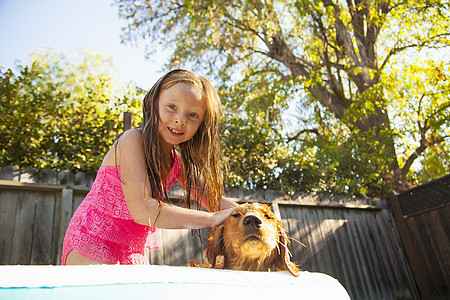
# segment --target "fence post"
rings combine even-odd
[[[277,219],[281,222],[282,220],[282,218],[278,203],[274,202],[272,202],[272,209]]]
[[[124,132],[130,129],[131,129],[132,125],[132,113],[130,112],[124,112],[123,118]]]
[[[403,213],[398,199],[396,195],[391,192],[387,197],[389,205],[391,208],[393,213],[393,217],[397,226],[411,269],[422,298],[423,299],[431,299],[431,295],[430,293],[428,284],[426,280],[426,273],[425,268],[418,254],[416,249],[407,224],[403,217]]]

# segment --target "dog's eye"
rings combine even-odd
[[[235,218],[239,217],[241,215],[237,213],[230,215]]]
[[[272,218],[269,214],[265,214],[264,217],[267,219],[272,219]]]

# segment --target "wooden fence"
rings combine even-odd
[[[348,291],[352,299],[419,299],[419,295],[394,224],[389,211],[381,206],[372,206],[371,201],[366,199],[332,198],[328,196],[310,195],[295,195],[291,197],[272,191],[245,191],[237,189],[228,192],[228,196],[239,199],[240,202],[270,202],[276,215],[281,219],[289,234],[293,238],[291,250],[294,260],[303,270],[322,272],[337,278]],[[93,178],[82,174],[58,173],[49,171],[39,172],[8,167],[0,169],[0,264],[59,264],[64,233],[71,216],[88,191]],[[182,265],[193,259],[201,261],[203,246],[198,238],[188,230],[158,230],[161,248],[150,250],[150,260],[151,264]],[[205,244],[208,229],[202,229],[200,235]],[[172,190],[171,198],[179,198],[179,190]]]
[[[93,177],[82,173],[75,174],[64,171],[58,173],[52,170],[44,170],[37,172],[32,169],[21,170],[14,167],[0,168],[0,264],[58,264],[60,260],[63,240],[65,231],[72,215],[87,193],[93,181]]]
[[[391,194],[388,198],[388,203],[392,211],[414,276],[420,292],[424,299],[450,299],[450,174],[443,177],[401,193],[397,195]]]

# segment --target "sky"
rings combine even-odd
[[[52,48],[56,53],[63,52],[69,52],[73,49],[84,48],[90,49],[99,54],[110,56],[118,72],[118,81],[125,84],[131,81],[145,89],[149,89],[158,78],[162,76],[162,65],[166,57],[162,51],[157,51],[155,55],[145,60],[144,44],[138,47],[121,43],[121,27],[125,24],[125,20],[119,19],[117,6],[113,5],[114,0],[0,0],[0,66],[4,69],[10,68],[14,70],[15,62],[25,65],[29,63],[31,53],[40,53],[48,47]]]

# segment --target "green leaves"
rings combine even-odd
[[[218,89],[225,107],[223,143],[230,165],[230,185],[282,189],[286,191],[321,191],[379,196],[388,192],[450,173],[449,144],[450,134],[449,65],[450,11],[448,1],[431,0],[423,1],[312,1],[308,0],[284,1],[149,1],[115,0],[120,14],[127,22],[122,39],[133,43],[146,42],[150,53],[154,42],[174,51],[166,68],[182,67],[193,69],[213,80]],[[38,56],[32,65],[21,68],[17,74],[9,70],[2,73],[0,139],[2,162],[20,164],[93,169],[120,129],[121,111],[140,106],[140,91],[132,87],[116,88],[111,64],[99,56],[85,53],[74,59],[50,51],[45,55]]]
[[[422,175],[427,163],[439,156],[444,161],[439,165],[433,163],[439,171],[426,173],[435,176],[447,174],[450,170],[448,158],[449,122],[448,53],[450,30],[448,1],[431,0],[427,1],[313,1],[309,0],[283,1],[151,1],[135,7],[132,0],[118,0],[119,13],[136,27],[125,32],[125,38],[137,41],[140,32],[146,32],[145,43],[160,42],[175,50],[167,67],[184,66],[214,78],[226,105],[227,125],[224,141],[229,155],[232,184],[278,188],[291,191],[309,190],[382,196],[387,191],[427,180]],[[296,115],[298,122],[291,121]]]
[[[0,160],[3,165],[30,166],[38,168],[46,168],[78,170],[95,173],[100,165],[104,155],[122,130],[122,111],[133,111],[137,117],[139,111],[141,94],[134,86],[119,87],[114,81],[111,62],[103,56],[84,51],[73,52],[70,56],[55,53],[49,49],[42,53],[32,56],[31,66],[19,67],[16,75],[11,69],[0,73],[1,84],[0,89],[1,104],[0,109]]]

